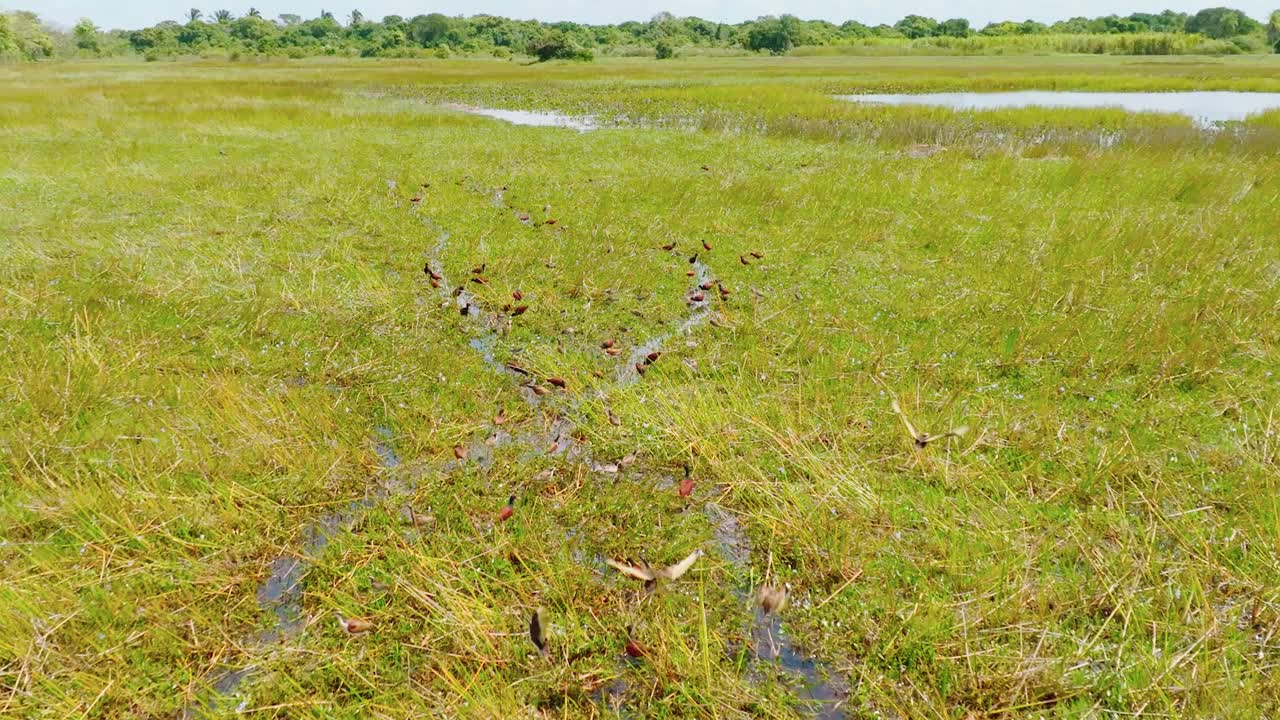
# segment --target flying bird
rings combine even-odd
[[[931,442],[952,437],[961,438],[968,432],[968,427],[964,425],[958,426],[940,434],[921,433],[917,430],[902,410],[897,400],[895,398],[892,403],[893,411],[898,415],[915,444],[916,448],[923,449]]]
[[[652,589],[659,579],[673,581],[680,579],[704,553],[701,549],[696,549],[686,557],[674,565],[661,568],[653,568],[642,562],[642,566],[636,566],[622,563],[606,558],[606,564],[627,576],[644,582],[646,589]]]

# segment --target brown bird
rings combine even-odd
[[[417,204],[421,202],[423,198],[422,197],[421,195],[416,195],[410,199],[411,203]]]
[[[601,343],[601,347],[606,350],[614,347],[615,343],[614,339],[610,338],[611,339],[607,339]]]
[[[894,412],[898,415],[915,444],[916,448],[923,449],[931,442],[952,437],[961,438],[968,432],[968,426],[962,425],[951,429],[943,433],[935,435],[919,432],[910,421],[902,410],[897,400],[893,399],[892,406]]]
[[[532,614],[529,625],[529,634],[531,641],[543,657],[548,657],[548,653],[541,618],[542,611],[539,609]]]
[[[547,219],[545,222],[546,225],[555,225],[557,222],[557,220],[553,218],[551,219]]]
[[[694,264],[697,262],[699,255],[698,253],[693,254],[695,255],[690,256],[688,260],[689,264]]]
[[[710,171],[711,168],[707,165],[702,165],[701,168],[704,171]]]
[[[686,272],[686,276],[689,277],[694,277],[696,273],[695,272],[694,270],[690,270]]]
[[[530,375],[529,371],[514,362],[509,362],[505,364],[505,368],[510,371],[521,375],[528,376]]]
[[[518,305],[511,310],[511,316],[519,316],[523,314],[528,310],[529,306],[527,305]]]
[[[761,252],[755,251],[751,251],[750,254],[753,258],[758,259],[762,259],[766,256]]]
[[[430,283],[432,287],[437,289],[441,287],[440,281],[434,278],[430,278]]]
[[[707,280],[700,284],[699,287],[702,290],[706,291],[711,289],[715,286],[715,282],[711,280]]]
[[[412,506],[407,506],[409,524],[415,527],[422,527],[430,525],[434,523],[434,517],[430,515],[421,515],[416,513]]]
[[[766,614],[780,612],[786,607],[787,601],[787,592],[785,586],[776,586],[766,583],[760,587],[758,594],[758,601],[762,610]]]
[[[618,562],[611,559],[606,559],[606,564],[627,576],[644,582],[647,588],[650,587],[660,579],[674,581],[684,575],[703,554],[702,549],[696,549],[682,560],[673,565],[661,568],[651,568],[645,563],[641,566],[635,566]]]
[[[611,409],[605,407],[606,416],[610,424],[616,427],[622,425],[622,421],[615,415]]]
[[[474,267],[470,272],[475,275],[479,275],[483,273],[487,266],[487,262],[480,265],[481,266]]]
[[[563,378],[557,377],[548,377],[546,380],[549,384],[562,389],[566,388],[566,382]]]
[[[660,358],[662,353],[659,351],[654,351],[647,354],[644,359],[644,363],[647,365],[651,364],[655,362]]]
[[[628,656],[634,658],[641,658],[647,655],[647,650],[632,638],[632,627],[627,627],[627,640],[624,649]]]
[[[375,625],[371,622],[366,620],[355,618],[345,618],[339,613],[335,613],[336,618],[340,628],[345,634],[354,636],[366,634],[371,632],[375,629]]]
[[[550,390],[544,386],[532,383],[531,383],[525,387],[528,387],[536,396],[544,396],[550,393]]]
[[[514,300],[519,301],[523,299],[524,295],[522,291],[517,289],[512,292],[512,296]]]
[[[453,453],[458,460],[466,460],[469,454],[469,450],[464,446],[460,445],[456,445],[453,449]]]
[[[689,497],[693,491],[694,483],[691,477],[686,476],[679,484],[678,493],[679,497]]]
[[[690,297],[690,300],[694,303],[699,303],[705,301],[705,295],[701,292],[697,292]]]
[[[516,499],[516,495],[511,495],[508,500],[506,505],[501,510],[498,517],[500,521],[507,521],[514,513],[514,506]]]
[[[741,264],[745,266],[749,266],[751,263],[747,260],[745,255],[740,255],[739,259]]]
[[[704,248],[704,250],[708,251],[712,250],[712,246],[705,240],[702,241],[702,245]]]
[[[719,285],[719,291],[722,298],[728,298],[731,294],[731,290],[727,288],[722,285]]]
[[[665,245],[660,246],[661,250],[669,251],[673,250],[676,246],[676,242],[672,240],[672,242]]]
[[[606,354],[612,357],[615,357],[621,354],[621,349],[614,347],[612,347],[605,350]]]
[[[488,280],[481,276],[476,276],[471,278],[471,282],[482,285],[488,285]]]
[[[423,270],[424,274],[428,275],[432,280],[438,281],[443,279],[443,276],[433,270],[430,266],[429,261],[424,265]]]
[[[507,420],[507,416],[504,408],[502,408],[494,418],[492,422],[496,425],[503,425]]]
[[[637,362],[634,367],[639,375],[644,375],[647,369],[645,364],[642,362]]]

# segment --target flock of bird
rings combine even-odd
[[[696,549],[678,562],[664,567],[653,567],[643,560],[637,563],[606,559],[606,565],[626,577],[642,582],[646,591],[655,591],[661,582],[674,583],[686,574],[704,554],[703,549]],[[952,438],[962,438],[969,429],[963,424],[937,434],[919,431],[905,413],[896,398],[892,402],[892,410],[900,419],[914,447],[921,452],[931,443]],[[779,613],[786,608],[788,599],[786,586],[767,581],[756,590],[755,601],[764,615]],[[507,362],[505,368],[528,379],[521,385],[540,397],[552,392],[551,388],[566,390],[569,384],[561,377],[538,378],[532,372],[513,362]],[[528,626],[529,640],[541,656],[549,657],[544,611],[540,608],[532,613]],[[699,283],[687,298],[690,306],[705,302],[707,292],[716,289],[723,301],[733,293],[718,280],[707,279]],[[372,621],[335,614],[342,633],[354,636],[370,634],[377,628]],[[529,305],[521,303],[525,294],[519,289],[512,292],[512,303],[503,304],[501,311],[511,317],[521,316],[529,310]],[[685,463],[683,478],[677,486],[678,496],[685,498],[690,497],[694,487],[691,467]],[[663,354],[655,349],[633,364],[637,374],[643,375]],[[648,652],[632,637],[631,628],[627,628],[626,655],[635,658],[644,657]],[[445,278],[428,260],[422,269],[433,288],[441,288]],[[501,523],[515,515],[517,496],[512,494],[496,516]],[[607,357],[618,357],[623,351],[614,338],[607,338],[598,345]],[[485,275],[487,262],[471,269],[471,282],[481,286],[490,284]],[[739,256],[739,262],[746,267],[765,257],[763,252],[752,251]],[[714,246],[702,239],[701,250],[688,257],[688,264],[696,265],[702,252],[711,252]],[[416,515],[410,507],[408,521],[415,526],[430,524],[430,516]],[[464,445],[453,447],[454,456],[460,461],[467,461],[469,451]],[[492,419],[495,425],[505,425],[507,418],[504,408]],[[606,417],[612,426],[623,424],[611,410],[606,408]],[[459,305],[460,315],[469,316],[473,306],[469,301]],[[673,241],[657,247],[669,253],[676,252],[677,242]],[[532,224],[526,212],[518,217],[523,224]],[[420,205],[423,198],[421,194],[410,199],[414,206]],[[456,299],[464,291],[459,287],[452,292]],[[688,270],[686,276],[695,277],[695,270]],[[553,225],[556,220],[547,220],[544,224]]]

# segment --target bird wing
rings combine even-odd
[[[676,580],[688,571],[689,569],[703,553],[701,549],[697,549],[685,558],[679,562],[661,570],[661,575],[666,578],[672,580]]]
[[[545,641],[541,624],[540,615],[540,611],[535,611],[532,616],[530,621],[529,630],[531,640],[536,647],[541,651],[545,650]]]
[[[959,438],[963,437],[967,433],[969,429],[967,425],[962,425],[954,428],[948,431],[947,436],[951,436]]]
[[[902,410],[897,400],[895,398],[892,403],[892,409],[899,417],[907,430],[913,439],[919,439],[921,436]]]
[[[651,581],[655,578],[654,573],[650,570],[629,565],[617,562],[611,559],[605,559],[607,565],[632,578],[646,582]]]

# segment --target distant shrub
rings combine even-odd
[[[305,53],[303,49],[295,46],[287,49],[286,54],[289,59],[301,59],[305,57]]]
[[[511,52],[509,48],[501,46],[493,48],[492,53],[493,57],[503,59],[511,57]]]
[[[579,47],[568,34],[560,30],[554,30],[543,34],[528,44],[527,52],[537,58],[540,63],[555,59],[590,61],[594,59],[594,53],[589,49]]]
[[[442,44],[436,47],[433,54],[436,59],[448,59],[452,54],[452,50],[448,44]]]
[[[228,61],[237,62],[242,59],[242,53],[237,50],[236,51],[232,51],[228,57]]]
[[[144,62],[154,62],[158,61],[161,55],[159,51],[154,48],[152,48],[145,51],[144,56]]]
[[[660,60],[673,58],[675,53],[674,47],[667,40],[659,40],[655,46],[655,58]]]

